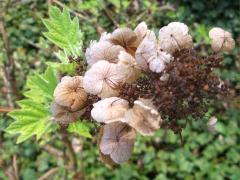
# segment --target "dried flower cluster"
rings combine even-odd
[[[127,28],[119,28],[110,33],[103,33],[99,41],[92,41],[87,49],[85,54],[88,67],[84,75],[71,77],[64,76],[54,92],[55,101],[52,106],[53,115],[58,123],[67,124],[80,118],[90,118],[102,124],[98,136],[98,143],[100,151],[101,159],[105,162],[112,165],[121,163],[129,159],[133,149],[136,133],[146,136],[152,136],[160,127],[170,129],[179,134],[184,126],[178,121],[189,116],[198,117],[202,117],[206,111],[206,104],[212,99],[222,92],[224,88],[221,84],[219,78],[214,75],[213,68],[220,66],[222,60],[221,55],[217,54],[225,50],[229,52],[234,48],[234,41],[230,33],[218,28],[213,28],[209,34],[212,41],[212,49],[216,53],[207,57],[202,57],[193,50],[193,41],[188,28],[185,24],[178,22],[173,22],[161,28],[157,37],[153,31],[149,30],[146,24],[142,21],[134,30]]]

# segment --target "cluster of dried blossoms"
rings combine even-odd
[[[213,68],[220,66],[222,59],[218,53],[225,50],[229,52],[234,48],[235,43],[230,33],[225,31],[220,28],[213,28],[209,33],[212,43],[213,54],[207,57],[202,57],[193,50],[193,42],[187,26],[179,22],[173,22],[161,28],[157,38],[154,32],[148,29],[146,24],[142,22],[133,30],[126,28],[120,28],[115,30],[111,33],[103,33],[99,41],[92,41],[85,54],[88,68],[83,76],[63,77],[55,90],[54,94],[55,100],[52,105],[52,110],[54,118],[61,124],[66,125],[75,120],[90,118],[102,124],[99,134],[99,139],[98,143],[102,159],[109,164],[118,164],[128,160],[133,149],[136,133],[137,132],[145,136],[152,136],[160,127],[170,129],[177,133],[181,132],[184,125],[177,122],[189,116],[200,117],[206,112],[206,104],[208,100],[212,99],[224,89],[220,79],[213,74]]]

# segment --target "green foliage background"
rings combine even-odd
[[[83,166],[82,172],[86,179],[154,179],[158,180],[171,179],[210,179],[214,180],[229,179],[240,180],[240,173],[239,169],[240,163],[240,99],[239,95],[240,89],[240,56],[239,47],[240,21],[239,0],[227,1],[223,0],[201,1],[187,1],[125,0],[94,0],[80,1],[60,1],[71,9],[73,17],[77,15],[80,21],[79,27],[85,35],[78,35],[83,37],[83,51],[92,39],[99,39],[99,32],[105,31],[112,31],[118,25],[134,28],[139,22],[144,21],[157,32],[159,28],[173,21],[182,21],[188,25],[195,40],[195,46],[204,54],[208,53],[206,49],[209,48],[208,30],[214,26],[219,26],[232,32],[238,44],[232,55],[225,55],[225,66],[217,71],[220,77],[228,81],[231,89],[229,98],[224,99],[214,106],[209,108],[209,112],[201,121],[197,121],[189,125],[183,132],[183,136],[185,143],[184,147],[181,146],[180,139],[170,131],[159,130],[154,137],[139,137],[135,145],[134,152],[129,162],[113,169],[101,163],[98,156],[98,151],[96,147],[96,139],[85,138],[76,134],[71,135],[70,139],[77,138],[80,142],[82,153],[77,153],[77,163]],[[54,54],[58,48],[43,38],[43,32],[47,32],[41,19],[48,17],[48,2],[41,0],[24,0],[22,1],[6,1],[0,2],[4,18],[6,30],[16,63],[16,72],[18,89],[21,94],[28,88],[25,84],[28,75],[41,74],[46,68],[46,62],[54,63],[58,60]],[[66,170],[63,158],[52,155],[45,149],[46,145],[50,145],[65,153],[66,149],[58,133],[45,134],[40,142],[33,138],[19,145],[15,143],[17,137],[3,131],[13,120],[1,113],[0,118],[0,164],[4,162],[6,167],[11,168],[13,156],[17,156],[17,162],[21,179],[28,180],[37,179],[49,170],[57,167],[57,172],[49,179],[72,179],[75,172]],[[206,123],[213,114],[218,117],[217,133],[211,133],[207,130]],[[0,38],[0,66],[6,59],[6,53],[2,46],[3,42]],[[0,94],[0,106],[7,106],[5,95]],[[0,168],[0,179],[8,179],[4,170]],[[3,82],[0,76],[0,88]],[[60,5],[52,1],[52,5]],[[71,127],[72,132],[76,127]]]

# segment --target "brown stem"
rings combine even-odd
[[[7,113],[12,111],[13,109],[9,107],[0,107],[0,113]]]
[[[48,171],[39,178],[37,179],[40,180],[44,180],[51,179],[49,177],[58,171],[58,169],[60,168],[57,167],[53,168]]]
[[[8,61],[4,61],[4,73],[5,77],[9,83],[7,87],[5,88],[9,89],[9,93],[12,95],[14,95],[18,98],[20,97],[17,90],[17,86],[15,74],[15,64],[14,59],[12,55],[12,52],[9,45],[7,35],[5,30],[4,23],[3,13],[0,13],[0,31],[3,41],[4,49],[6,50],[7,60]],[[13,106],[12,104],[11,106]]]
[[[67,148],[68,150],[68,157],[70,162],[68,163],[70,163],[70,167],[72,167],[72,168],[76,173],[77,169],[77,165],[76,156],[71,143],[69,139],[68,138],[69,135],[67,131],[66,132],[66,127],[61,127],[61,134],[63,142]]]

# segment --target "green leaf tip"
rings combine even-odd
[[[80,55],[81,50],[83,35],[79,28],[79,21],[77,17],[71,19],[70,13],[66,7],[62,11],[58,8],[55,6],[51,6],[50,10],[49,11],[49,17],[48,19],[44,19],[42,20],[48,31],[43,33],[46,38],[59,47],[67,51],[71,54],[72,50],[74,49],[78,49]]]
[[[92,135],[90,133],[90,127],[88,123],[79,121],[75,121],[77,122],[70,123],[67,129],[69,132],[74,133],[81,135],[85,137],[92,138]]]

